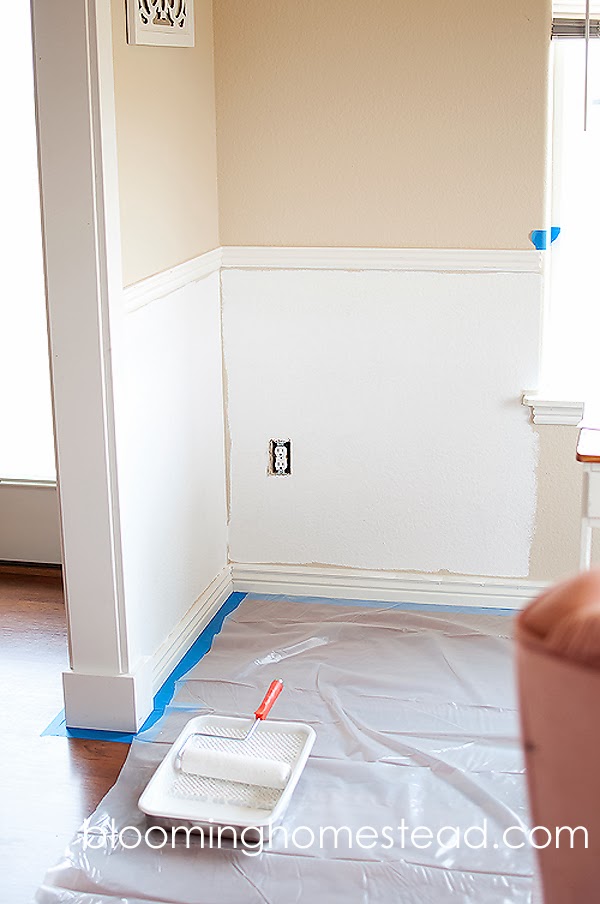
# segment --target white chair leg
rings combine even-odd
[[[589,570],[591,566],[592,542],[592,528],[589,519],[583,515],[582,519],[580,551],[580,570],[583,571]]]

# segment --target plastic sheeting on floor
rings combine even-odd
[[[521,844],[528,817],[512,667],[512,619],[499,615],[407,610],[393,604],[339,604],[249,596],[227,619],[210,652],[178,683],[173,701],[157,724],[136,739],[118,781],[73,840],[62,862],[49,871],[36,899],[41,904],[139,904],[144,901],[177,904],[343,904],[519,904],[534,901],[532,849]],[[153,822],[137,809],[137,799],[187,719],[202,711],[251,714],[272,678],[283,677],[286,686],[271,717],[308,722],[318,734],[315,746],[279,830],[272,839],[218,847],[196,840],[173,845],[157,830],[137,843]]]

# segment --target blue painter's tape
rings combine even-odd
[[[154,698],[154,709],[140,730],[144,731],[156,723],[173,697],[176,682],[188,671],[197,664],[210,649],[216,635],[221,631],[225,618],[239,606],[247,594],[235,592],[230,595],[165,681]],[[89,739],[126,743],[131,743],[136,734],[132,733],[102,731],[98,730],[67,728],[65,714],[63,709],[42,733],[42,736],[52,736]]]
[[[236,609],[248,594],[244,593],[233,593],[228,598],[219,611],[203,631],[166,680],[154,698],[154,709],[140,730],[141,733],[156,723],[173,697],[176,682],[195,666],[210,649],[216,635],[221,631],[225,618]],[[514,616],[517,612],[513,609],[403,602],[386,602],[382,601],[293,596],[257,593],[253,595],[262,599],[284,600],[287,602],[327,604],[339,606],[412,611],[420,611],[426,613],[440,612],[505,616]],[[63,710],[43,732],[41,736],[53,736],[90,739],[127,743],[131,743],[136,735],[131,733],[112,732],[86,729],[67,728]]]
[[[547,230],[533,230],[530,235],[530,239],[537,250],[547,250]],[[561,231],[560,227],[552,226],[550,230],[550,243],[552,244],[557,238]]]
[[[445,612],[459,614],[473,614],[499,616],[513,616],[517,615],[517,610],[513,609],[490,607],[463,606],[447,604],[439,604],[404,602],[390,602],[342,598],[338,599],[315,597],[289,596],[278,594],[253,593],[249,594],[258,598],[294,603],[313,604],[326,604],[339,606],[412,611],[419,611],[427,613],[436,612]]]
[[[46,736],[88,739],[127,743],[131,743],[135,735],[130,733],[103,731],[88,729],[81,729],[67,728],[64,709],[62,710],[42,733],[41,737]]]

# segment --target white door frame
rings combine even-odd
[[[32,0],[32,12],[43,231],[64,575],[66,593],[70,670],[63,675],[67,725],[135,731],[151,709],[151,688],[144,676],[132,673],[129,658],[121,549],[113,387],[123,306],[110,2],[106,0]]]

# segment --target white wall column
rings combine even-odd
[[[32,0],[36,89],[45,258],[62,538],[71,667],[64,681],[67,725],[133,731],[151,710],[151,682],[143,675],[130,673],[122,570],[112,384],[115,349],[118,345],[122,295],[110,4],[104,0],[53,0]]]

